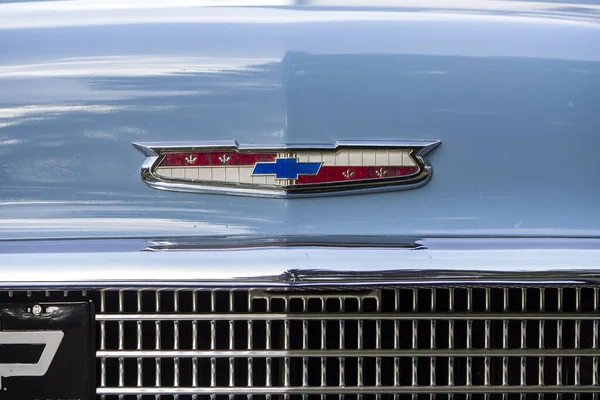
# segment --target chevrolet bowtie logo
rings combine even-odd
[[[298,162],[298,158],[277,158],[275,162],[257,162],[251,175],[275,175],[275,179],[286,179],[297,180],[300,175],[317,175],[321,167],[322,163]]]

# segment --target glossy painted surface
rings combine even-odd
[[[495,1],[453,2],[378,1],[361,4],[357,1],[227,2],[228,6],[210,7],[214,2],[74,1],[0,3],[0,239],[28,238],[221,235],[338,234],[433,236],[598,236],[600,232],[600,2],[562,3]],[[412,191],[331,198],[282,200],[161,192],[149,189],[139,179],[139,167],[144,157],[131,147],[131,142],[229,140],[258,144],[332,142],[339,140],[441,140],[444,144],[428,157],[436,169],[430,184]]]

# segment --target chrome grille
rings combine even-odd
[[[98,394],[101,399],[186,399],[242,397],[265,398],[286,397],[405,398],[448,398],[455,394],[468,398],[500,394],[543,395],[557,397],[565,393],[577,397],[583,393],[596,393],[599,389],[599,295],[597,287],[558,288],[554,287],[429,287],[415,288],[288,290],[250,290],[189,288],[151,289],[140,288],[61,292],[3,292],[4,299],[14,301],[15,297],[45,300],[57,298],[92,298],[96,306],[98,349]]]

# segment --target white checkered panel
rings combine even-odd
[[[184,167],[160,167],[156,169],[155,174],[161,178],[197,181],[225,182],[234,183],[248,183],[271,184],[275,184],[275,176],[251,176],[254,166],[227,166],[201,167],[188,166]]]
[[[409,167],[416,166],[416,164],[410,155],[410,150],[350,150],[346,151],[339,151],[335,153],[329,152],[298,153],[298,158],[300,162],[323,162],[323,166],[376,166],[387,167],[392,166],[403,167]]]

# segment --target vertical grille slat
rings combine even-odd
[[[339,357],[339,386],[344,388],[345,384],[345,357]],[[339,341],[338,348],[342,351],[345,347],[344,339],[345,331],[345,321],[340,319],[339,324]],[[341,312],[345,312],[345,306],[344,302],[341,297],[339,300],[339,308]]]
[[[217,373],[216,358],[211,356],[210,361],[210,387],[213,388],[217,386],[216,377],[217,379]],[[217,336],[216,329],[216,320],[210,320],[210,349],[214,351],[216,348],[216,340]],[[210,295],[210,312],[215,314],[216,310],[216,292],[211,290]],[[215,399],[215,395],[211,393],[211,400]]]
[[[136,360],[136,387],[144,387],[143,378],[143,358],[139,357]],[[143,342],[142,321],[138,320],[136,322],[136,350],[141,351],[143,348]],[[138,290],[136,293],[136,309],[139,314],[143,311],[143,302],[142,291]],[[136,399],[141,400],[141,395],[138,395]]]
[[[192,387],[199,387],[198,376],[198,358],[193,358],[192,361],[191,371],[192,379]],[[191,344],[192,350],[198,350],[198,321],[192,321],[192,339]],[[195,289],[192,292],[192,305],[191,309],[192,313],[198,313],[198,293]],[[193,400],[196,400],[195,396]]]
[[[593,320],[593,350],[599,350],[599,332],[600,320]],[[599,377],[598,358],[596,355],[593,359],[593,374],[592,372],[593,380],[593,385],[595,386],[599,385]],[[599,295],[599,290],[597,287],[593,289],[593,309],[594,313],[598,313],[598,303],[600,299]]]
[[[581,357],[575,357],[574,374],[574,385],[578,386],[581,385]],[[581,323],[580,319],[575,321],[574,348],[577,350],[581,349]],[[581,288],[576,288],[575,305],[575,312],[577,313],[581,312]]]
[[[473,327],[473,320],[467,320],[466,333],[466,350],[472,350],[473,346],[473,335],[472,331]],[[472,369],[473,357],[467,357],[466,370],[466,386],[473,386],[473,378]],[[473,312],[472,295],[472,289],[468,287],[467,292],[467,312]],[[471,394],[468,394],[467,396],[469,400],[471,399]]]
[[[125,385],[124,381],[125,379],[124,362],[124,358],[118,358],[118,387],[124,387]],[[124,350],[124,321],[118,321],[118,350]],[[124,294],[122,289],[118,293],[118,309],[119,313],[124,313]]]
[[[401,341],[400,332],[400,320],[394,320],[394,347],[393,345],[394,350],[398,350],[400,347],[400,339]],[[396,387],[400,386],[400,361],[401,361],[399,357],[394,357],[394,386]],[[400,300],[399,291],[394,291],[394,306],[393,310],[395,314],[398,314],[400,310]]]
[[[412,342],[412,349],[416,350],[418,346],[418,322],[415,320],[413,320],[412,325],[412,332],[411,336]],[[412,361],[412,386],[418,386],[418,358],[413,356]],[[412,308],[413,312],[418,312],[418,298],[417,293],[418,295],[417,289],[412,289]]]
[[[556,361],[556,385],[560,386],[563,385],[563,358],[559,356]],[[563,327],[563,320],[558,320],[556,324],[557,328],[556,335],[556,349],[562,349]],[[558,288],[557,309],[558,312],[562,312],[563,308],[563,288]]]
[[[358,350],[363,349],[363,331],[364,321],[360,320],[357,323],[357,346]],[[357,386],[362,388],[363,384],[363,364],[364,360],[363,356],[358,358],[357,375]],[[364,307],[363,306],[363,298],[358,298],[358,308],[359,312],[363,312]]]
[[[545,348],[545,322],[541,319],[538,324],[539,331],[538,336],[538,348],[541,350]],[[538,366],[538,385],[543,387],[545,376],[544,372],[545,368],[545,357],[539,357]],[[545,311],[545,288],[541,288],[539,296],[539,311],[544,314]]]
[[[430,324],[430,341],[429,346],[432,350],[436,349],[436,321],[431,319]],[[431,356],[430,361],[430,377],[429,381],[431,386],[436,386],[436,358]],[[431,300],[430,307],[431,311],[435,313],[437,304],[436,299],[437,293],[435,288],[430,290],[430,296]]]
[[[448,325],[448,349],[453,351],[454,347],[454,328],[455,320],[449,320]],[[448,386],[454,386],[454,362],[455,360],[453,356],[449,356],[448,359]],[[449,303],[448,309],[449,313],[454,312],[455,306],[455,301],[454,297],[455,289],[450,287],[449,294]]]
[[[532,395],[541,398],[587,398],[584,394],[596,394],[600,385],[600,299],[598,286],[568,287],[564,286],[490,287],[440,285],[435,287],[365,288],[222,289],[197,287],[165,288],[110,288],[80,292],[49,289],[3,292],[7,301],[77,301],[84,298],[96,303],[98,399],[147,399],[191,400],[210,399],[342,399],[427,399],[528,398]]]
[[[229,375],[228,383],[229,387],[235,387],[235,367],[234,358],[230,357],[228,361],[228,377]],[[234,350],[235,336],[234,321],[230,320],[228,323],[228,350]],[[234,300],[234,292],[230,290],[229,294],[228,307],[229,312],[233,313],[235,309]]]
[[[100,328],[99,349],[102,350],[106,350],[106,321],[99,321]],[[106,358],[100,358],[100,387],[103,388],[107,386],[106,379]],[[106,313],[106,292],[101,290],[100,295],[100,313]],[[9,297],[14,297],[14,291],[9,292]],[[104,394],[100,398],[105,399]]]
[[[157,351],[161,350],[161,321],[157,320],[155,323],[155,348]],[[155,358],[155,387],[161,387],[161,358]],[[160,314],[161,310],[161,292],[156,290],[155,295],[155,312]]]
[[[491,341],[491,321],[488,319],[484,319],[484,348],[486,351],[490,351]],[[491,358],[486,355],[484,362],[484,386],[489,387],[491,384]],[[485,312],[486,314],[491,312],[491,289],[486,287],[485,292]],[[486,395],[486,400],[490,397]]]
[[[321,374],[320,379],[320,383],[322,387],[328,386],[327,385],[326,362],[327,358],[321,356],[320,361],[320,372]],[[327,348],[326,340],[327,336],[327,323],[323,320],[321,323],[321,327],[320,348],[323,353]],[[321,297],[321,309],[322,311],[326,310],[325,304],[325,299]]]
[[[246,347],[248,351],[253,350],[253,322],[249,320],[247,323],[247,345]],[[247,386],[252,387],[254,382],[253,377],[253,359],[249,357],[247,360]],[[250,293],[247,293],[248,311],[252,313],[252,305]]]
[[[381,328],[381,320],[375,320],[376,327],[375,336],[375,350],[381,350],[382,335]],[[382,386],[382,368],[381,364],[382,362],[381,357],[376,357],[376,365],[375,374],[376,378],[375,385],[379,387]],[[376,312],[381,312],[380,303],[376,298]]]
[[[508,349],[509,329],[509,321],[505,319],[502,323],[502,349],[504,350]],[[502,386],[508,386],[508,381],[509,377],[508,370],[508,357],[502,357]],[[509,289],[504,287],[503,292],[503,312],[508,314],[509,308]],[[503,400],[507,399],[507,394],[503,392]]]
[[[520,385],[525,386],[527,382],[527,373],[526,369],[527,367],[526,362],[526,358],[522,356],[520,359]],[[527,321],[523,319],[520,324],[520,349],[525,350],[526,348],[526,343]],[[520,294],[521,298],[521,312],[526,313],[527,311],[527,296],[525,288],[521,288]]]
[[[308,387],[308,357],[302,357],[302,387]],[[308,350],[308,321],[304,320],[302,323],[302,350]],[[303,298],[302,301],[302,306],[303,312],[308,312],[308,308],[307,299]]]

